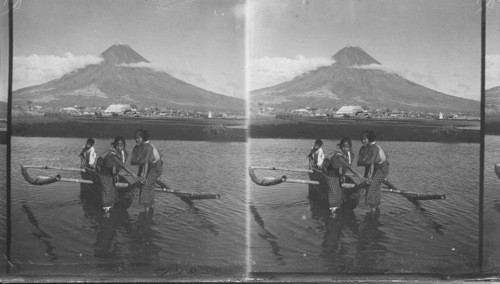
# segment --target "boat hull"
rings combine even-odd
[[[310,184],[308,189],[309,193],[308,196],[312,205],[329,210],[327,186],[320,181],[320,177],[314,173],[310,173],[309,176],[310,180],[320,182],[319,186]],[[355,209],[359,202],[362,192],[362,188],[357,188],[353,189],[347,188],[343,188],[343,192],[345,200],[340,207],[340,209],[351,210]],[[354,183],[354,180],[350,177],[346,176],[345,183]]]
[[[102,193],[99,187],[93,184],[80,183],[80,196],[83,202],[100,207],[102,207]],[[113,207],[118,208],[126,209],[130,208],[134,198],[137,188],[128,187],[124,188],[116,188],[115,200],[116,201]],[[91,175],[87,172],[81,172],[81,178],[87,180],[93,180]],[[126,179],[121,176],[118,182],[129,183]]]

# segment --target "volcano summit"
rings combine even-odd
[[[371,109],[384,108],[399,109],[415,111],[439,111],[465,113],[480,113],[480,102],[448,95],[428,88],[413,82],[393,73],[389,73],[383,70],[383,66],[376,60],[359,47],[349,45],[342,49],[331,57],[335,61],[332,65],[319,68],[296,77],[292,80],[273,86],[252,91],[250,96],[251,107],[255,109],[259,103],[277,109],[310,107],[315,108],[339,108],[344,105],[359,105],[366,106]]]
[[[105,106],[115,103],[127,103],[145,107],[153,105],[175,109],[225,111],[233,111],[242,112],[245,108],[245,100],[211,92],[195,86],[174,77],[165,72],[148,67],[149,61],[125,44],[114,44],[99,55],[104,59],[99,64],[91,65],[66,74],[58,79],[42,84],[13,91],[13,104],[22,105],[28,100],[43,106],[64,107],[77,105],[86,106]]]

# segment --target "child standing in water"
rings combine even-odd
[[[375,143],[376,134],[372,131],[365,131],[361,133],[361,141],[363,145],[360,149],[358,161],[358,166],[365,166],[365,177],[369,180],[369,184],[366,190],[365,203],[371,207],[371,211],[374,212],[380,209],[381,199],[381,189],[383,180],[388,176],[389,170],[389,164],[386,153],[379,145]]]
[[[309,158],[309,168],[312,169],[321,169],[323,165],[324,158],[325,158],[322,147],[323,142],[319,139],[317,139],[314,145],[311,149],[310,153],[307,157]]]
[[[84,147],[83,147],[81,152],[79,156],[81,160],[81,165],[80,165],[82,169],[86,167],[94,168],[97,157],[96,151],[94,147],[93,146],[95,142],[93,138],[88,138]]]

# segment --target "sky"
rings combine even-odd
[[[255,89],[279,84],[318,67],[332,64],[331,56],[348,44],[360,47],[382,64],[379,69],[398,74],[415,82],[450,95],[480,100],[480,85],[481,17],[479,0],[229,0],[14,0],[14,53],[13,90],[39,84],[58,78],[66,73],[100,61],[99,54],[116,42],[127,44],[151,62],[151,66],[197,86],[217,93],[244,98],[246,88]],[[486,73],[486,88],[500,86],[500,0],[487,0]],[[6,101],[7,47],[8,16],[4,5],[1,12],[0,73],[2,88],[0,100]]]
[[[485,47],[486,51],[485,64],[485,88],[488,89],[493,87],[500,86],[500,0],[493,1],[489,0],[487,3],[486,26]]]
[[[395,73],[422,85],[447,94],[476,100],[480,100],[481,48],[481,21],[480,4],[475,0],[358,0],[354,1],[334,0],[285,0],[281,1],[253,0],[249,2],[251,14],[248,18],[247,27],[249,31],[249,62],[251,71],[250,82],[251,89],[256,89],[281,83],[320,66],[332,64],[330,57],[347,45],[358,46],[382,64],[380,69]]]
[[[245,2],[241,0],[213,0],[207,1],[191,0],[23,0],[17,0],[19,4],[14,8],[14,47],[13,90],[42,83],[59,78],[66,73],[100,61],[99,55],[114,43],[127,44],[150,62],[152,67],[165,71],[171,75],[199,87],[218,93],[235,97],[244,98],[245,94],[244,83],[245,41],[244,16]]]
[[[7,3],[0,3],[0,101],[7,102],[8,93],[9,59],[9,20],[8,7]]]

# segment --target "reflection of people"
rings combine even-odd
[[[93,168],[97,158],[96,151],[93,145],[95,143],[94,139],[90,138],[88,138],[85,145],[82,149],[81,154],[80,152],[79,156],[81,160],[81,164],[80,165],[82,169],[86,167],[90,167]]]
[[[116,201],[115,182],[117,182],[119,178],[119,171],[122,169],[133,177],[134,181],[138,181],[138,176],[128,169],[125,165],[128,155],[128,154],[125,150],[125,139],[122,137],[116,137],[113,143],[111,143],[112,147],[111,149],[105,152],[98,158],[96,166],[97,172],[87,171],[91,177],[94,183],[99,189],[101,193],[102,205],[105,212],[107,214]]]
[[[342,176],[343,178],[347,169],[354,173],[357,177],[363,181],[366,180],[358,172],[354,170],[350,163],[352,161],[351,157],[352,153],[350,153],[351,141],[349,138],[343,138],[339,144],[340,149],[338,149],[332,153],[326,156],[324,166],[326,169],[325,180],[327,188],[330,212],[331,211],[333,215],[340,205],[344,202],[345,198],[341,184]]]
[[[324,159],[324,155],[322,147],[323,142],[319,139],[317,139],[314,144],[314,145],[311,149],[310,154],[306,157],[309,159],[310,169],[316,168],[317,169],[321,169]]]
[[[97,197],[93,191],[94,189],[88,184],[81,184],[81,191],[80,195],[82,202],[82,207],[86,218],[96,225],[91,227],[96,229],[96,240],[94,244],[94,256],[103,259],[116,259],[116,257],[129,257],[118,255],[124,245],[130,245],[129,249],[132,254],[129,258],[134,261],[141,261],[145,257],[150,259],[161,251],[161,246],[158,246],[154,240],[155,232],[152,227],[154,224],[152,220],[153,216],[152,212],[140,212],[135,222],[126,209],[118,207],[111,211],[107,217],[103,217],[102,213],[102,209],[95,200]],[[116,234],[118,229],[121,234]]]
[[[370,206],[372,212],[377,210],[380,208],[381,200],[381,189],[383,180],[388,176],[389,168],[388,169],[389,164],[386,153],[379,145],[375,143],[376,134],[372,131],[364,131],[361,135],[361,141],[363,145],[360,150],[358,161],[358,166],[365,166],[365,176],[368,180],[369,184],[366,191],[365,203]]]
[[[350,264],[345,267],[351,272],[362,270],[366,272],[377,272],[377,264],[386,260],[386,255],[387,249],[384,245],[387,238],[384,233],[380,228],[381,224],[378,219],[379,215],[368,212],[365,217],[356,216],[353,210],[343,210],[334,218],[317,217],[317,220],[323,220],[325,227],[323,241],[321,245],[321,254],[324,258],[326,263],[335,267],[339,267],[339,263],[344,263],[347,259]],[[346,271],[337,271],[340,272],[348,272]],[[353,268],[353,263],[356,263]]]
[[[103,218],[97,219],[100,225],[97,232],[96,241],[94,245],[94,257],[107,259],[116,257],[119,252],[117,248],[122,247],[115,244],[123,240],[131,245],[130,250],[133,253],[131,257],[133,261],[140,261],[144,258],[151,259],[152,256],[157,254],[161,251],[161,247],[157,245],[152,240],[154,234],[152,216],[152,211],[148,212],[140,212],[137,221],[133,222],[127,210],[123,209],[116,209],[111,212],[109,218]],[[115,239],[117,236],[116,232],[119,228],[121,232],[126,232],[126,235],[120,234],[118,238],[126,238],[125,240],[121,239]],[[134,240],[131,242],[128,240]]]
[[[131,164],[134,165],[139,165],[138,175],[144,180],[144,183],[140,186],[139,203],[143,205],[145,210],[146,211],[150,210],[154,204],[155,191],[154,189],[156,181],[162,174],[163,163],[160,153],[154,145],[149,142],[149,133],[145,130],[140,129],[135,132],[135,140],[137,144],[134,148],[132,153]]]
[[[346,230],[350,230],[355,237],[359,234],[359,221],[356,216],[353,210],[347,210],[341,212],[337,214],[336,218],[321,218],[325,223],[325,231],[322,246],[322,250],[329,260],[333,257],[345,257],[345,255],[339,255],[338,251],[340,247],[344,247],[348,246],[350,242],[344,243],[343,240]]]

